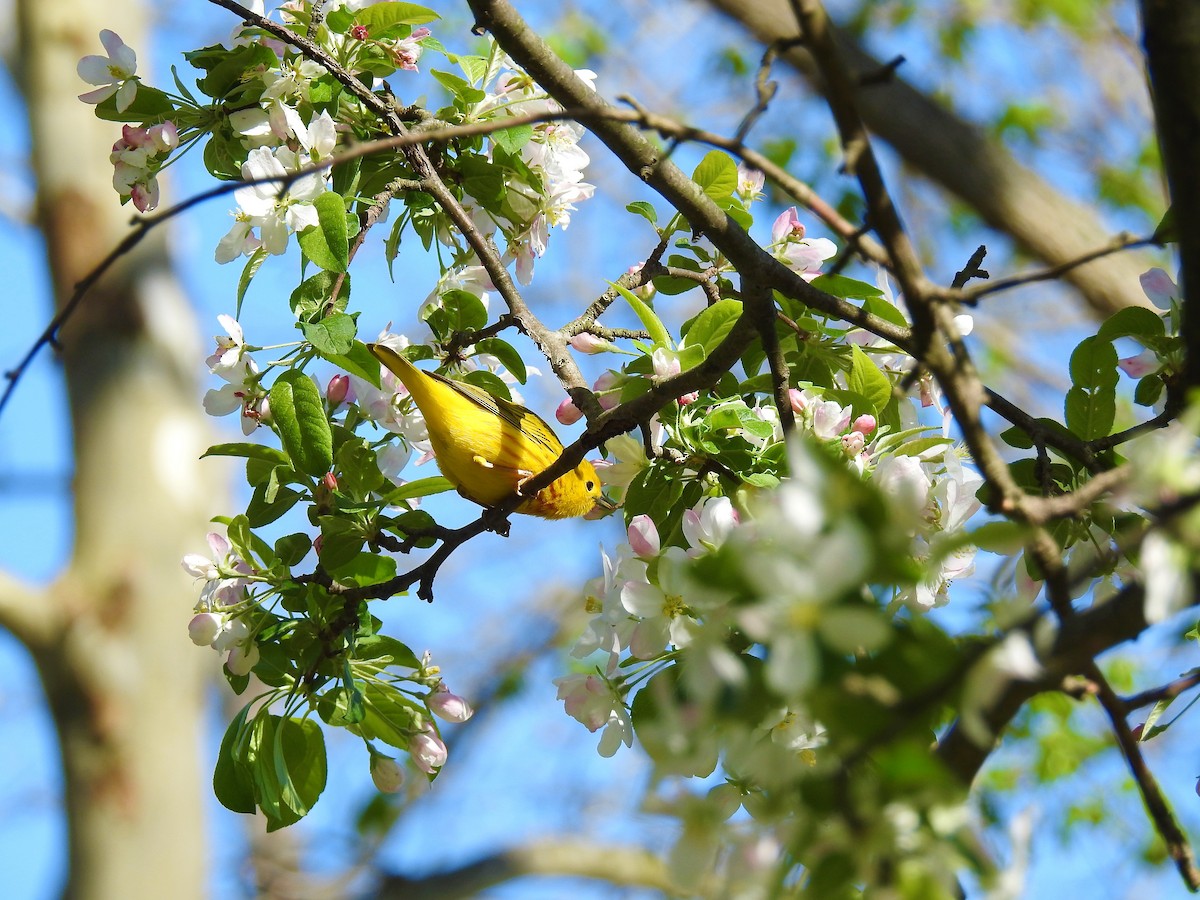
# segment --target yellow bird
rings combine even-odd
[[[366,344],[371,353],[404,384],[423,415],[440,471],[464,497],[488,508],[515,494],[525,482],[549,467],[561,454],[564,447],[547,423],[525,407],[500,399],[477,387],[420,370],[399,353],[382,344]],[[600,482],[592,465],[586,461],[518,505],[515,512],[553,519],[580,516],[605,503],[600,490]]]

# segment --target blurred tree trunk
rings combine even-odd
[[[203,673],[214,671],[216,659],[190,645],[185,628],[196,590],[177,562],[184,552],[203,550],[203,536],[218,493],[204,479],[196,460],[210,441],[199,407],[195,365],[199,352],[195,323],[171,271],[161,228],[120,263],[88,296],[60,336],[74,440],[74,548],[70,564],[32,609],[4,620],[31,650],[39,668],[61,746],[70,847],[66,896],[78,898],[203,897],[211,868],[207,857],[202,801],[207,783],[201,749]],[[38,182],[37,223],[43,232],[57,306],[127,232],[132,206],[119,207],[106,154],[121,126],[101,121],[75,96],[86,89],[74,72],[80,56],[101,52],[98,32],[109,27],[139,52],[146,47],[146,10],[132,0],[95,3],[84,0],[18,0],[19,48],[15,68],[29,110],[33,163]]]
[[[1114,237],[1091,208],[1069,199],[1037,174],[1021,165],[1004,146],[897,76],[861,87],[857,93],[857,108],[868,128],[890,145],[911,168],[967,203],[988,225],[1011,236],[1018,245],[1050,266],[1064,264],[1107,244]],[[1077,288],[1096,316],[1105,318],[1126,305],[1148,305],[1137,278],[1150,265],[1136,254],[1128,252],[1112,255],[1072,269],[1064,278]],[[707,0],[713,6],[739,22],[765,44],[794,37],[799,33],[789,0]],[[884,67],[843,32],[838,36],[848,65],[860,76],[880,73]],[[782,55],[820,90],[815,64],[806,50],[794,46]]]

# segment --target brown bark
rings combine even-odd
[[[1180,255],[1183,287],[1187,300],[1182,331],[1188,352],[1185,385],[1190,388],[1200,385],[1200,312],[1195,301],[1200,284],[1200,170],[1195,161],[1200,142],[1200,94],[1196,88],[1200,74],[1200,5],[1178,0],[1142,0],[1144,42],[1153,92],[1161,151],[1172,200],[1172,208]]]
[[[204,672],[215,672],[217,660],[189,644],[185,628],[196,590],[177,562],[185,551],[201,549],[215,493],[196,462],[210,440],[197,403],[195,323],[169,270],[164,235],[150,238],[88,297],[61,336],[75,452],[74,501],[75,544],[69,566],[43,598],[54,626],[24,635],[37,662],[61,744],[69,843],[69,873],[64,895],[79,898],[146,897],[201,898],[207,887],[200,729]],[[97,32],[110,27],[137,50],[145,49],[144,8],[128,0],[98,4],[76,0],[24,0],[18,4],[20,57],[15,68],[27,99],[38,192],[36,216],[43,233],[57,302],[126,234],[131,207],[119,207],[106,154],[121,126],[101,121],[75,97],[86,88],[74,74],[79,57],[101,51]]]
[[[990,226],[1011,236],[1022,248],[1049,265],[1058,265],[1075,259],[1111,241],[1112,234],[1097,217],[1094,210],[1063,195],[1041,177],[1021,164],[1000,144],[897,76],[857,88],[856,104],[868,128],[889,144],[911,168],[969,204]],[[1128,305],[1148,305],[1137,278],[1149,265],[1134,254],[1119,254],[1076,267],[1064,277],[1077,288],[1097,316],[1105,317]],[[713,6],[735,18],[764,43],[795,37],[799,32],[788,0],[708,0]],[[881,72],[884,66],[843,33],[838,37],[849,66],[858,75]],[[796,46],[785,53],[785,58],[810,81],[817,81],[816,69],[808,52]]]

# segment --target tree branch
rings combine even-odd
[[[377,897],[384,900],[452,900],[477,896],[489,887],[534,875],[586,878],[620,885],[649,888],[670,896],[681,896],[669,880],[664,862],[649,851],[639,848],[600,846],[593,842],[547,841],[502,851],[456,869],[420,878],[388,877],[380,884]]]
[[[921,92],[896,75],[881,83],[865,84],[862,78],[886,67],[843,31],[836,30],[836,40],[849,64],[856,87],[857,106],[869,130],[890,145],[908,166],[962,199],[992,227],[1012,236],[1021,247],[1051,266],[1072,260],[1109,240],[1110,232],[1091,208],[1069,199],[1043,178],[1020,164],[1004,146],[946,108],[945,103]],[[1148,305],[1137,280],[1150,263],[1132,256],[1099,259],[1066,274],[1098,316],[1105,318],[1126,305]],[[736,19],[766,45],[792,36],[793,27],[787,0],[708,0],[711,5]],[[811,54],[793,45],[782,56],[819,90],[823,90]],[[1185,92],[1195,79],[1175,82]]]
[[[46,591],[28,585],[5,572],[0,572],[0,626],[7,630],[31,651],[47,646],[58,630],[59,618],[56,614],[58,607],[50,603]]]

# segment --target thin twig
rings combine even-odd
[[[1169,853],[1186,885],[1193,891],[1200,890],[1200,873],[1191,847],[1143,756],[1140,744],[1133,735],[1125,718],[1126,708],[1096,664],[1092,662],[1085,672],[1097,685],[1097,698],[1108,716],[1114,734],[1155,828],[1166,844]]]

